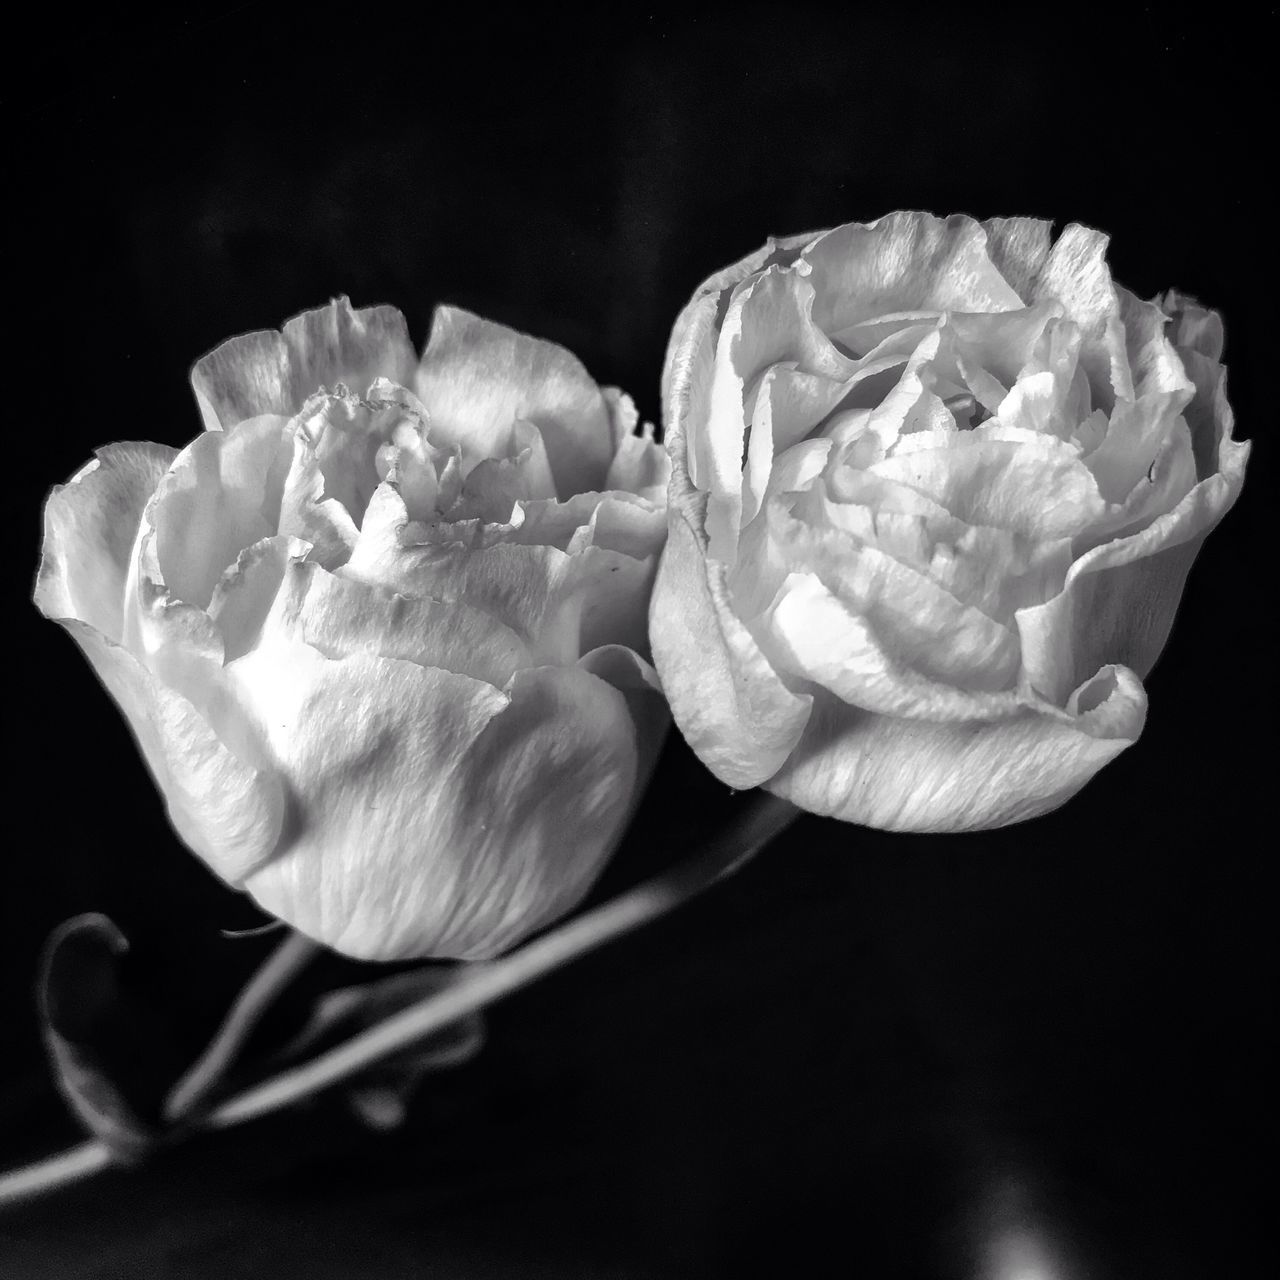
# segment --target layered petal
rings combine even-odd
[[[116,644],[122,640],[125,595],[132,551],[144,508],[179,453],[173,448],[147,443],[126,443],[106,446],[66,484],[54,487],[45,505],[42,555],[34,599],[43,614],[53,620],[79,619]]]
[[[1248,450],[1232,440],[1223,384],[1220,320],[1181,295],[1143,303],[1111,280],[1102,233],[1072,224],[1054,241],[1049,223],[1035,219],[973,220],[907,213],[770,245],[706,282],[676,321],[663,374],[664,415],[673,462],[668,541],[651,608],[655,662],[680,727],[705,763],[732,785],[762,784],[815,811],[900,829],[968,829],[1016,821],[1058,805],[1140,732],[1146,701],[1140,682],[1162,649],[1196,546],[1238,494]]]
[[[152,776],[165,801],[170,820],[184,843],[221,877],[235,886],[272,856],[286,820],[288,800],[280,778],[273,769],[252,763],[230,748],[202,713],[187,699],[155,677],[134,655],[89,625],[71,618],[62,621],[127,721]]]
[[[434,441],[459,446],[466,461],[494,457],[503,453],[513,422],[524,419],[539,428],[559,496],[601,488],[613,454],[609,410],[601,390],[575,356],[559,345],[532,337],[454,307],[436,308],[430,338],[412,384],[430,416]]]
[[[732,607],[725,564],[709,556],[703,527],[706,499],[691,490],[678,436],[671,444],[673,463],[669,534],[655,581],[649,616],[649,631],[655,665],[677,726],[698,756],[724,783],[743,790],[766,782],[789,756],[804,729],[812,702],[810,694],[794,692],[777,672]]]
[[[1146,694],[1134,673],[1121,667],[1105,669],[1079,690],[1068,711],[1027,706],[1011,715],[987,721],[938,721],[870,713],[828,696],[817,701],[804,735],[786,764],[766,784],[766,789],[810,811],[885,830],[926,832],[981,830],[1030,819],[1060,806],[1140,735],[1146,714]]]
[[[1024,302],[992,262],[986,250],[986,234],[978,223],[960,214],[944,220],[925,213],[893,213],[868,224],[847,224],[822,234],[806,247],[801,258],[812,267],[814,285],[819,300],[814,309],[814,321],[831,335],[872,317],[927,308],[934,311],[995,312],[1019,309]]]
[[[259,331],[232,338],[195,363],[190,380],[207,430],[226,429],[245,419],[267,414],[290,417],[301,409],[305,400],[322,387],[332,390],[341,382],[361,396],[378,376],[400,384],[409,385],[417,360],[402,314],[390,306],[353,309],[345,296],[323,307],[301,313],[287,322],[281,331]]]
[[[615,841],[633,794],[636,771],[634,730],[621,694],[585,670],[537,668],[517,672],[506,692],[465,676],[362,654],[334,661],[297,642],[266,645],[234,663],[235,677],[258,714],[293,799],[296,814],[278,855],[245,884],[262,906],[346,954],[375,960],[424,956],[479,959],[496,953],[572,907],[586,892]],[[343,733],[332,733],[335,713],[342,716]]]

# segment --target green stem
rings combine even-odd
[[[745,864],[799,814],[792,804],[758,792],[737,820],[702,853],[575,918],[496,960],[468,966],[454,984],[311,1060],[256,1085],[193,1121],[196,1128],[228,1128],[287,1106],[330,1087],[459,1019],[515,992],[578,957],[678,907]],[[0,1176],[0,1205],[28,1197],[85,1177],[110,1164],[110,1157],[102,1143],[90,1142],[34,1165]]]

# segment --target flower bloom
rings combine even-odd
[[[1188,569],[1202,539],[1232,504],[1242,484],[1249,446],[1232,441],[1217,315],[1174,293],[1145,303],[1111,281],[1102,233],[1072,224],[1053,242],[1048,222],[902,214],[777,241],[703,283],[675,323],[664,373],[664,415],[672,464],[668,539],[650,609],[653,656],[678,726],[703,761],[731,787],[762,786],[812,811],[891,830],[976,830],[1032,817],[1060,804],[1141,733],[1147,701],[1142,682],[1165,643]]]
[[[71,633],[128,719],[180,836],[214,871],[306,934],[354,957],[488,957],[572,908],[588,890],[625,826],[668,721],[647,657],[646,608],[665,528],[666,459],[624,394],[597,385],[570,352],[453,308],[440,308],[419,361],[400,313],[386,306],[354,311],[344,298],[271,331],[233,338],[197,363],[191,377],[207,430],[181,451],[153,443],[112,444],[48,499],[36,604]]]

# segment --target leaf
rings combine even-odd
[[[329,1048],[444,990],[452,983],[457,967],[430,966],[404,972],[370,983],[336,989],[319,997],[303,1030],[281,1051],[281,1057],[292,1061],[315,1056]],[[424,1075],[466,1063],[482,1049],[485,1033],[483,1015],[477,1011],[358,1075],[348,1088],[347,1099],[359,1117],[372,1128],[391,1129],[403,1121],[409,1102]]]
[[[128,1016],[119,983],[118,960],[128,951],[128,942],[115,923],[103,914],[89,913],[65,921],[47,939],[40,962],[37,995],[43,1037],[62,1092],[85,1127],[105,1143],[120,1162],[136,1162],[156,1140],[157,1128],[139,1115],[138,1109],[117,1080],[125,1045],[136,1055],[141,1051],[131,1035],[136,1018]]]

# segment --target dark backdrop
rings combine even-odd
[[[1271,1112],[1262,1074],[1273,953],[1262,844],[1275,783],[1262,749],[1274,722],[1273,533],[1274,238],[1258,186],[1270,135],[1253,58],[1275,48],[1273,23],[1212,8],[1192,26],[1165,9],[929,12],[882,4],[867,12],[790,7],[603,20],[601,14],[312,7],[307,13],[213,6],[183,22],[36,15],[44,32],[10,44],[4,89],[10,146],[7,482],[8,783],[4,898],[0,1152],[9,1164],[76,1139],[42,1061],[29,990],[42,937],[63,917],[92,907],[112,914],[133,940],[131,979],[191,1052],[271,939],[222,936],[261,918],[177,846],[122,723],[70,642],[29,605],[43,492],[111,439],[185,442],[200,426],[185,380],[190,361],[228,335],[276,323],[337,293],[402,307],[418,342],[442,299],[563,342],[655,416],[661,355],[672,318],[702,276],[777,234],[913,207],[1084,221],[1112,232],[1115,275],[1144,296],[1174,284],[1224,310],[1238,434],[1257,440],[1245,496],[1200,553],[1167,654],[1152,677],[1146,736],[1058,813],[997,833],[952,838],[890,836],[807,818],[743,874],[684,912],[495,1008],[483,1056],[430,1086],[404,1130],[369,1134],[335,1101],[197,1143],[23,1211],[1,1223],[0,1270],[13,1277],[714,1277],[827,1275],[1152,1280],[1241,1274],[1265,1239],[1254,1165]],[[675,852],[725,801],[677,745],[642,817],[649,846]]]

